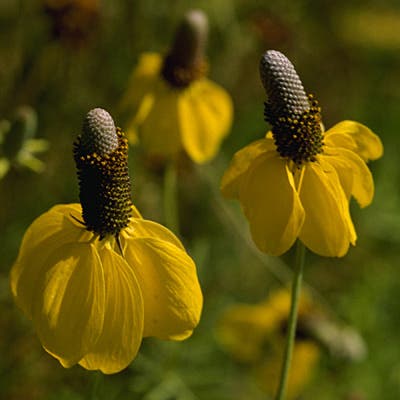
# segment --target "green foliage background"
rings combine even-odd
[[[376,191],[374,203],[361,212],[355,204],[352,211],[359,238],[357,244],[344,259],[324,259],[308,254],[305,280],[315,288],[339,320],[345,321],[360,332],[368,345],[368,357],[359,363],[347,363],[324,355],[313,380],[302,395],[302,399],[395,400],[400,399],[400,277],[399,273],[400,213],[399,111],[400,103],[400,6],[398,1],[321,0],[277,1],[237,0],[194,1],[118,0],[101,3],[99,23],[83,46],[65,45],[51,35],[51,21],[43,12],[40,0],[0,1],[0,118],[9,118],[17,106],[27,104],[35,108],[39,117],[38,136],[48,139],[52,148],[43,158],[48,167],[42,176],[14,168],[0,183],[0,399],[60,400],[105,399],[181,400],[266,399],[246,367],[238,364],[218,346],[214,334],[215,322],[228,305],[237,302],[258,302],[285,280],[286,263],[291,264],[291,252],[280,261],[260,254],[249,244],[247,226],[237,205],[220,199],[218,188],[220,177],[234,152],[265,133],[267,127],[263,120],[263,102],[265,98],[258,76],[258,64],[261,54],[268,49],[281,50],[294,63],[307,91],[315,93],[321,104],[326,128],[346,118],[360,121],[380,135],[385,147],[385,156],[371,165],[375,177]],[[90,108],[100,106],[114,113],[129,75],[141,51],[166,51],[180,17],[190,6],[203,9],[209,16],[211,29],[208,50],[211,78],[223,85],[232,95],[235,106],[235,118],[232,130],[217,158],[206,166],[188,168],[180,177],[180,214],[184,242],[197,264],[205,298],[202,321],[192,337],[183,343],[170,343],[145,339],[139,357],[122,373],[108,377],[88,372],[79,367],[66,370],[42,350],[30,323],[19,312],[11,299],[8,286],[8,273],[17,254],[22,235],[32,220],[55,204],[78,201],[77,184],[72,156],[72,142],[79,132],[83,117]],[[135,148],[129,153],[134,201],[145,217],[162,222],[160,176],[148,167],[139,149]]]

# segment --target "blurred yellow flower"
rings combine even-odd
[[[317,344],[311,341],[305,340],[300,340],[295,343],[292,355],[291,366],[288,380],[287,393],[287,399],[294,399],[298,397],[312,379],[320,357],[320,350]],[[256,378],[262,388],[267,392],[272,394],[276,392],[278,385],[281,365],[283,357],[284,340],[281,340],[274,350],[266,361],[259,366],[255,371]]]
[[[217,153],[222,140],[228,134],[232,119],[232,102],[227,92],[221,87],[204,76],[207,68],[203,55],[207,31],[207,18],[200,10],[192,10],[186,14],[177,32],[174,43],[170,51],[165,57],[156,53],[145,53],[141,55],[137,66],[133,72],[120,105],[120,111],[126,118],[126,129],[129,141],[134,144],[139,138],[144,149],[152,154],[175,158],[183,149],[195,163],[203,163],[213,158]]]
[[[268,51],[262,59],[261,74],[269,99],[265,106],[266,120],[272,124],[272,130],[265,137],[252,143],[236,153],[222,180],[221,189],[224,196],[238,199],[249,222],[253,240],[261,251],[273,255],[280,255],[290,249],[297,237],[312,251],[323,256],[345,256],[350,244],[354,245],[357,237],[349,212],[350,196],[354,197],[362,208],[371,203],[374,192],[373,178],[365,162],[382,157],[383,147],[379,138],[368,127],[353,121],[343,121],[324,132],[318,103],[310,96],[306,96],[302,85],[292,64],[284,55],[276,51]]]
[[[115,129],[112,119],[106,111],[96,108],[88,114],[83,133],[75,144],[75,155],[80,183],[80,204],[57,205],[36,219],[25,233],[18,257],[11,271],[11,287],[16,303],[33,322],[43,347],[66,368],[78,363],[88,370],[99,370],[106,374],[115,373],[125,368],[136,356],[143,337],[153,336],[163,339],[182,340],[190,336],[199,321],[202,305],[202,295],[193,261],[186,252],[178,238],[167,229],[157,223],[143,219],[130,200],[130,184],[127,167],[127,142],[121,131]]]
[[[285,337],[285,333],[290,306],[290,292],[283,289],[274,292],[265,300],[257,304],[237,304],[226,310],[219,322],[216,329],[216,336],[219,342],[234,358],[243,363],[250,365],[260,387],[270,394],[274,393],[279,380]],[[315,367],[320,357],[320,349],[317,343],[305,334],[297,336],[294,350],[288,385],[288,398],[294,398],[299,395],[311,379]],[[304,321],[320,312],[307,294],[303,292],[300,298],[299,309],[299,328]]]
[[[0,121],[0,179],[4,177],[12,167],[19,168],[27,168],[34,172],[39,173],[43,172],[45,168],[45,164],[35,156],[48,150],[49,146],[48,140],[35,138],[37,126],[37,118],[35,110],[28,106],[22,106],[17,109],[13,118],[11,121],[5,120]]]

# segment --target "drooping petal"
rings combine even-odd
[[[216,335],[217,339],[225,349],[229,351],[234,357],[243,362],[257,362],[263,355],[263,344],[265,344],[266,339],[274,330],[278,330],[281,322],[288,315],[278,313],[265,302],[260,304],[237,304],[226,310],[216,327]]]
[[[124,254],[129,265],[133,268],[141,289],[144,301],[144,336],[154,336],[164,339],[181,340],[191,335],[192,331],[198,325],[202,307],[202,295],[197,276],[195,264],[181,246],[177,246],[170,241],[155,238],[160,228],[155,228],[154,234],[150,237],[143,237],[131,239],[125,238],[129,243]],[[155,227],[147,224],[147,230]]]
[[[352,194],[362,208],[370,204],[373,198],[374,192],[374,184],[372,175],[365,162],[355,153],[344,148],[333,148],[326,146],[325,148],[324,155],[320,155],[333,166],[338,174],[342,187],[348,199],[349,199]]]
[[[319,157],[317,162],[306,163],[300,191],[300,199],[305,211],[306,217],[299,236],[300,240],[311,250],[319,255],[331,257],[340,257],[345,255],[348,249],[350,243],[355,244],[356,236],[349,212],[349,208],[348,201],[340,183],[338,175],[334,167],[332,166],[321,157]]]
[[[118,107],[120,118],[123,122],[123,127],[130,143],[135,144],[138,140],[137,128],[145,119],[153,106],[154,96],[159,78],[159,73],[162,61],[161,55],[156,53],[144,53],[140,55],[138,62],[129,79],[125,93]]]
[[[324,141],[329,145],[333,147],[344,147],[355,152],[365,161],[378,159],[383,155],[383,146],[381,141],[377,135],[372,132],[369,128],[364,125],[354,121],[345,120],[335,125],[326,132],[324,136]],[[344,135],[347,139],[343,137]]]
[[[124,259],[107,244],[98,249],[104,270],[105,288],[104,323],[100,338],[79,363],[85,368],[91,370],[99,370],[106,374],[116,373],[127,367],[135,357],[141,344],[143,333],[143,298],[137,280],[133,271]]]
[[[45,263],[51,253],[56,252],[65,244],[72,243],[76,243],[81,240],[88,239],[92,234],[84,230],[71,216],[80,219],[81,211],[80,205],[76,204],[69,204],[67,205],[57,205],[36,219],[27,230],[24,236],[17,259],[11,270],[11,289],[16,302],[21,309],[31,318],[32,316],[32,310],[33,300],[37,292],[38,281],[44,274],[45,269],[51,266]]]
[[[316,369],[321,353],[320,348],[316,342],[308,339],[309,340],[300,340],[295,342],[292,355],[292,360],[289,372],[287,386],[287,400],[293,400],[299,398],[305,387],[311,380]],[[271,342],[268,357],[254,370],[255,376],[261,387],[271,395],[277,391],[277,386],[279,381],[280,365],[284,356],[283,352],[285,344],[283,338],[278,338]]]
[[[51,253],[44,263],[45,267],[41,272],[33,299],[33,307],[32,319],[43,347],[66,367],[76,364],[97,341],[103,328],[105,296],[104,276],[101,261],[94,245],[86,243],[69,243],[60,247]]]
[[[138,130],[143,147],[151,153],[161,155],[172,156],[179,152],[182,148],[180,133],[180,128],[178,108],[178,102],[181,91],[173,89],[159,78],[154,89],[151,106],[147,114],[139,124]]]
[[[1,157],[0,160],[0,179],[1,179],[6,175],[9,170],[11,166],[11,165],[8,159],[4,157]]]
[[[138,63],[131,75],[128,82],[126,91],[118,107],[121,113],[127,112],[134,115],[137,111],[143,98],[147,93],[151,92],[155,81],[159,72],[162,60],[161,56],[156,53],[142,53],[139,58]]]
[[[143,219],[132,219],[127,228],[124,229],[121,233],[121,242],[124,249],[128,245],[128,241],[135,238],[154,238],[163,240],[170,243],[183,250],[185,249],[182,244],[178,238],[168,229],[162,225],[152,221]]]
[[[193,83],[193,84],[183,91],[179,99],[179,114],[182,139],[183,146],[190,157],[197,163],[203,163],[214,157],[218,151],[221,141],[227,134],[231,125],[233,109],[232,102],[227,92],[216,84],[206,79]]]
[[[265,253],[273,255],[281,255],[291,247],[298,235],[304,220],[304,211],[294,185],[293,177],[286,164],[285,160],[274,154],[267,154],[259,157],[252,164],[240,188],[239,198],[245,214],[249,221],[252,237],[258,248]]]
[[[252,162],[256,160],[258,156],[262,155],[263,153],[267,153],[274,150],[275,146],[271,138],[265,138],[253,142],[237,152],[235,154],[229,166],[223,176],[221,182],[221,191],[224,196],[228,198],[237,198],[239,195],[239,190],[243,177],[248,170]]]

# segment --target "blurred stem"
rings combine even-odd
[[[164,212],[165,225],[177,235],[179,235],[179,226],[178,203],[178,197],[177,174],[177,170],[175,161],[170,161],[167,165],[164,174],[163,202]]]
[[[276,400],[284,400],[286,394],[287,384],[289,376],[293,349],[295,344],[295,337],[297,321],[298,307],[299,300],[303,275],[303,271],[305,262],[305,246],[298,239],[296,250],[295,268],[294,273],[292,286],[291,305],[288,323],[288,328],[285,352],[278,391],[277,393]]]
[[[94,374],[92,384],[91,392],[90,396],[90,400],[99,400],[99,387],[103,379],[103,376],[101,372],[97,371]]]

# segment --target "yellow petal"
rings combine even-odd
[[[133,71],[129,79],[126,91],[118,106],[119,118],[124,129],[131,144],[136,144],[139,139],[137,129],[140,124],[146,119],[154,103],[154,96],[159,80],[159,72],[161,67],[162,59],[160,55],[156,53],[144,53],[139,58],[138,64]]]
[[[136,124],[134,120],[132,120],[130,121],[124,125],[125,127],[125,134],[127,138],[130,145],[132,146],[136,146],[139,142],[139,135],[137,131],[137,128]]]
[[[224,196],[228,198],[237,198],[239,194],[239,189],[243,178],[252,162],[259,156],[275,149],[273,141],[269,137],[268,139],[264,138],[256,141],[248,145],[242,149],[236,152],[229,166],[222,177],[221,186],[221,191]]]
[[[106,374],[116,373],[127,367],[135,357],[140,346],[143,334],[143,300],[137,280],[132,270],[125,260],[112,250],[108,245],[98,250],[103,264],[105,284],[105,301],[103,330],[99,339],[96,343],[79,363],[85,368],[91,370],[100,370]]]
[[[240,200],[245,214],[249,221],[252,237],[258,248],[265,253],[273,255],[281,255],[291,247],[298,235],[304,220],[304,211],[294,185],[293,177],[287,166],[285,161],[274,154],[267,154],[259,157],[252,164],[240,188]]]
[[[374,192],[374,184],[372,174],[363,160],[355,153],[349,150],[342,148],[333,148],[326,146],[322,157],[332,165],[338,174],[342,187],[348,199],[352,194],[362,208],[370,204],[373,198]]]
[[[202,306],[202,294],[197,277],[195,264],[185,251],[172,243],[152,237],[132,239],[125,237],[129,242],[125,251],[125,258],[134,271],[142,291],[144,302],[144,336],[154,336],[164,339],[182,340],[190,335],[199,322]]]
[[[320,156],[317,162],[310,162],[305,165],[305,170],[300,191],[300,198],[306,214],[305,221],[299,236],[302,242],[312,251],[322,256],[337,257],[345,256],[350,243],[355,244],[356,236],[349,212],[348,201],[340,183],[336,170]]]
[[[133,70],[128,82],[126,91],[120,103],[118,108],[120,112],[127,112],[131,115],[136,113],[139,106],[145,94],[152,90],[153,85],[158,76],[162,61],[162,59],[160,55],[156,53],[144,53],[140,55],[137,66]]]
[[[27,230],[24,236],[17,259],[11,270],[11,289],[16,302],[21,309],[31,318],[33,301],[37,291],[37,281],[43,276],[45,267],[50,267],[46,261],[53,252],[57,252],[62,245],[69,243],[76,243],[80,240],[93,235],[84,230],[76,221],[71,218],[71,214],[76,218],[80,218],[81,210],[80,205],[74,204],[68,205],[59,205],[52,208],[47,212],[43,214],[34,221]]]
[[[304,389],[313,377],[321,352],[317,344],[310,340],[295,341],[287,385],[287,400],[294,400],[300,397]],[[270,344],[268,356],[265,361],[254,370],[257,380],[262,388],[272,396],[276,391],[279,380],[280,368],[283,356],[284,341],[281,339],[276,340]]]
[[[179,152],[182,147],[180,134],[181,134],[179,121],[178,108],[178,100],[181,92],[172,88],[160,79],[159,79],[153,93],[153,103],[147,115],[139,125],[138,130],[142,146],[149,152],[160,155],[172,156]]]
[[[139,238],[154,238],[163,240],[170,243],[183,250],[185,249],[182,244],[178,238],[168,229],[162,225],[155,222],[143,219],[132,219],[127,228],[122,231],[122,238],[121,242],[122,246],[128,245],[127,243],[130,239]]]
[[[325,133],[325,142],[332,147],[338,146],[339,147],[344,147],[357,153],[364,161],[379,159],[383,153],[383,146],[380,138],[364,125],[354,121],[345,120],[335,125],[326,132]],[[343,138],[344,136],[348,138]]]
[[[179,113],[183,147],[191,158],[198,163],[203,163],[213,158],[218,152],[221,141],[228,134],[232,120],[233,106],[230,97],[226,91],[214,83],[206,79],[203,79],[192,84],[189,88],[182,92],[179,102]]]
[[[133,205],[131,206],[132,210],[132,217],[135,219],[142,219],[142,217],[140,213],[136,207],[136,206]]]
[[[0,158],[0,179],[1,179],[6,175],[9,170],[11,166],[11,165],[8,159],[4,157]]]
[[[88,350],[98,339],[103,327],[103,316],[105,297],[104,277],[100,259],[94,245],[86,243],[76,243],[63,245],[57,249],[45,260],[45,266],[38,280],[38,284],[35,288],[36,292],[33,299],[33,321],[43,347],[66,367],[76,364]]]
[[[217,326],[216,332],[216,336],[221,345],[236,358],[243,362],[258,362],[263,355],[263,347],[267,337],[271,334],[274,329],[278,330],[282,321],[285,316],[284,314],[280,315],[272,308],[261,303],[253,305],[247,304],[236,304],[225,311]]]

